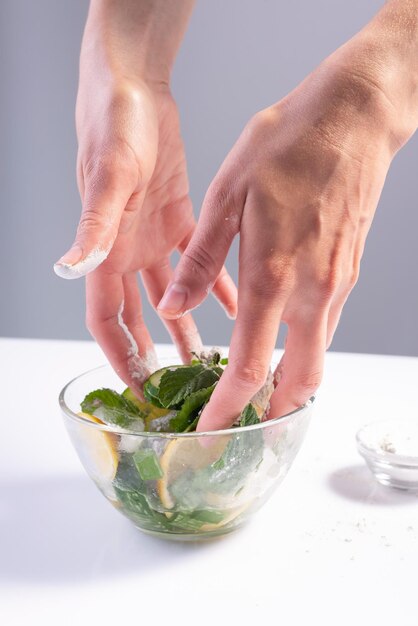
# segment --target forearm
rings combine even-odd
[[[388,109],[393,109],[392,129],[395,141],[399,147],[408,140],[418,126],[418,0],[389,0],[370,23],[351,40],[336,53],[347,66],[348,71],[366,79],[383,94]]]
[[[112,72],[133,80],[139,77],[150,82],[164,85],[169,82],[172,67],[194,5],[194,0],[91,0],[81,53],[81,65],[89,66],[89,61],[92,56]]]

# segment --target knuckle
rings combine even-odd
[[[239,173],[232,168],[228,168],[217,175],[211,184],[205,196],[202,208],[202,214],[206,214],[212,225],[217,225],[221,226],[222,232],[231,232],[234,234],[238,233],[240,222],[240,211],[236,209],[242,205],[242,187],[239,180]]]
[[[251,138],[257,138],[261,136],[269,135],[271,133],[271,129],[274,127],[276,118],[271,108],[267,108],[256,113],[249,121],[246,126],[246,131]]]
[[[200,279],[199,281],[212,278],[214,263],[211,253],[202,245],[198,243],[195,243],[188,247],[188,249],[183,254],[186,266],[186,270],[192,277]]]
[[[104,215],[95,206],[85,207],[81,216],[77,230],[77,234],[80,236],[93,232],[107,228],[108,226],[112,224],[112,220],[110,216]]]
[[[256,391],[264,384],[268,373],[268,368],[258,360],[254,359],[247,359],[244,361],[238,360],[227,366],[231,368],[230,373],[234,380],[234,384],[240,389],[251,392]]]
[[[348,290],[351,291],[357,283],[359,276],[359,269],[355,267],[352,271],[348,281]]]
[[[138,167],[130,150],[119,150],[106,150],[90,158],[83,166],[83,172],[86,186],[90,192],[96,192],[105,189],[112,189],[120,187],[122,185],[134,185],[138,183]]]
[[[322,371],[315,371],[313,372],[307,373],[300,376],[293,382],[294,393],[298,402],[298,404],[302,404],[307,401],[312,394],[316,392],[316,391],[320,385],[322,378]]]
[[[249,289],[249,293],[255,298],[262,300],[269,300],[278,296],[281,292],[279,281],[275,278],[269,278],[263,275],[256,275],[249,278],[248,285]]]
[[[213,181],[209,188],[205,199],[205,203],[211,206],[215,206],[222,207],[229,205],[233,194],[232,189],[232,185],[228,177],[218,175]]]
[[[322,273],[317,276],[316,281],[317,290],[321,299],[328,301],[333,296],[340,285],[342,281],[342,270],[338,267],[330,267],[326,272]]]
[[[284,293],[288,293],[292,284],[292,280],[290,275],[283,271],[282,262],[277,259],[270,258],[265,260],[259,267],[248,268],[248,287],[251,294],[255,297],[266,299],[274,298]]]

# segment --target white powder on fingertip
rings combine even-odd
[[[124,303],[123,299],[119,308],[117,317],[119,326],[123,332],[128,343],[128,349],[127,353],[128,361],[128,366],[129,372],[132,378],[141,382],[145,381],[150,375],[159,368],[158,360],[155,352],[153,348],[148,349],[143,357],[140,355],[137,343],[134,337],[123,319]]]
[[[200,354],[203,349],[203,345],[199,333],[197,329],[183,331],[183,336],[185,340],[186,344],[186,348],[189,353],[193,353]]]
[[[150,349],[142,356],[136,354],[130,357],[128,363],[129,371],[132,378],[139,381],[141,383],[145,381],[149,376],[159,368],[158,360],[154,349]]]
[[[60,277],[67,279],[76,279],[86,275],[88,273],[97,268],[107,257],[110,251],[109,249],[104,249],[100,247],[96,247],[82,260],[75,264],[57,263],[54,266],[55,273]]]
[[[121,304],[118,311],[117,318],[119,327],[122,329],[129,344],[128,356],[134,356],[138,354],[138,346],[132,334],[123,319],[124,304],[124,300],[122,300]]]

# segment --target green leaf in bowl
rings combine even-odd
[[[101,388],[93,391],[86,395],[84,399],[81,403],[81,407],[83,412],[96,416],[107,424],[113,424],[123,428],[128,428],[146,417],[135,404],[131,401],[115,391],[107,388]]]

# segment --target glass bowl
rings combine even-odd
[[[405,417],[407,418],[392,418],[375,421],[364,426],[356,434],[357,449],[366,462],[378,482],[384,485],[410,491],[418,491],[418,418]]]
[[[250,426],[202,433],[165,433],[133,432],[91,421],[79,415],[81,402],[88,392],[105,386],[120,392],[126,387],[108,364],[84,373],[68,383],[60,393],[59,402],[70,438],[87,473],[110,503],[140,529],[151,534],[173,539],[192,540],[214,537],[228,533],[240,527],[265,503],[284,478],[302,444],[310,419],[313,399],[288,415]],[[175,364],[179,359],[161,359],[162,366]]]

